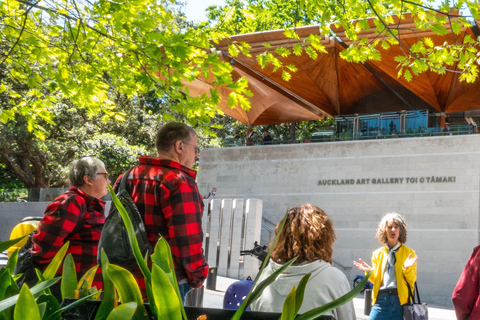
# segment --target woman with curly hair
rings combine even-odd
[[[287,296],[295,285],[297,288],[300,281],[306,274],[311,274],[305,289],[304,301],[298,313],[303,313],[314,308],[321,306],[338,298],[350,291],[350,285],[345,275],[338,269],[332,266],[333,244],[336,238],[332,222],[322,209],[308,204],[289,210],[284,227],[280,234],[278,241],[272,251],[269,263],[261,274],[259,282],[277,270],[284,264],[293,258],[297,257],[295,263],[287,268],[283,273],[278,276],[277,280],[266,288],[260,298],[252,304],[252,311],[282,312],[283,304]],[[351,301],[325,315],[332,315],[335,319],[348,320],[356,319],[353,303]],[[275,229],[275,235],[279,232],[281,224],[280,222]]]
[[[359,269],[366,272],[374,270],[369,280],[374,283],[372,303],[373,306],[369,316],[369,320],[403,320],[403,310],[402,305],[407,304],[409,295],[407,283],[413,291],[416,278],[417,257],[415,255],[415,251],[404,245],[407,239],[406,223],[402,216],[397,213],[388,213],[382,219],[377,227],[376,237],[384,246],[373,252],[371,267],[360,258],[358,262],[354,261],[355,266]]]

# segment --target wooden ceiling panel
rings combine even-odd
[[[274,72],[271,63],[262,69],[257,63],[256,55],[263,53],[267,49],[262,45],[267,41],[272,47],[271,52],[279,47],[290,48],[297,42],[285,37],[282,30],[278,30],[234,36],[213,44],[221,53],[222,58],[226,61],[234,60],[235,77],[245,76],[249,82],[249,87],[254,95],[250,100],[252,108],[248,111],[227,108],[226,100],[230,91],[225,88],[219,88],[222,99],[220,106],[225,113],[247,124],[257,125],[319,119],[325,115],[330,116],[345,114],[359,101],[371,95],[383,92],[387,92],[393,96],[399,91],[409,91],[437,110],[445,112],[453,112],[480,109],[478,102],[480,98],[480,81],[470,84],[458,81],[459,75],[451,72],[441,75],[431,72],[426,72],[416,76],[409,82],[402,78],[398,78],[398,63],[394,60],[395,56],[403,55],[406,49],[399,46],[391,46],[387,51],[378,46],[382,57],[381,61],[369,61],[364,64],[349,63],[339,57],[339,53],[344,50],[343,43],[349,44],[342,29],[332,26],[332,29],[343,42],[338,39],[320,35],[318,26],[296,28],[301,40],[313,33],[321,36],[327,53],[321,54],[314,60],[305,53],[299,56],[292,55],[285,57],[275,56],[286,65],[294,65],[299,71],[291,73],[290,81],[283,81],[281,70]],[[400,25],[400,37],[408,48],[423,37],[429,36],[436,45],[446,42],[453,43],[452,35],[444,36],[436,36],[429,30],[416,30],[413,18],[407,14],[400,20],[394,16],[395,23]],[[240,56],[235,58],[228,56],[228,45],[234,42],[248,42],[251,47],[251,57]],[[211,86],[205,79],[200,79],[188,84],[192,95],[207,93]],[[369,31],[363,31],[359,38],[375,39],[379,38],[373,28]],[[455,37],[455,41],[462,42],[465,35],[475,36],[472,29],[466,28],[463,32]],[[373,21],[369,20],[369,25],[374,26]]]

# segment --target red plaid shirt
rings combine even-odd
[[[34,246],[32,252],[38,263],[47,265],[66,241],[71,241],[67,252],[72,254],[77,274],[77,281],[92,267],[97,265],[97,252],[100,236],[105,220],[104,210],[106,202],[88,195],[84,192],[76,187],[72,186],[69,191],[67,191],[58,197],[51,203],[46,208],[44,216],[39,224],[37,233],[33,237]],[[98,290],[103,288],[101,270],[99,267],[92,285],[97,287]],[[61,275],[61,267],[56,275]]]
[[[155,246],[160,234],[168,241],[172,251],[177,280],[179,282],[185,279],[191,287],[197,288],[202,285],[208,273],[208,267],[202,249],[203,234],[201,221],[204,207],[203,201],[195,181],[196,171],[189,169],[175,161],[143,156],[139,158],[140,163],[131,171],[127,181],[126,188],[137,206],[142,216],[150,243]],[[144,279],[142,274],[138,269],[133,272],[141,288],[145,288]],[[118,190],[119,185],[122,174],[115,183],[115,190]]]

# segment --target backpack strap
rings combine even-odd
[[[128,171],[125,172],[120,181],[119,189],[118,189],[117,193],[121,191],[126,189],[126,185],[128,177],[130,173],[133,169],[135,167],[131,167]]]

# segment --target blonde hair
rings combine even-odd
[[[335,233],[333,227],[333,223],[323,210],[311,204],[306,204],[289,210],[284,227],[279,237],[276,245],[273,249],[271,255],[272,260],[279,263],[285,263],[295,257],[298,257],[295,263],[298,264],[307,261],[323,260],[332,264],[333,244],[336,239]],[[276,235],[279,230],[281,225],[280,221],[275,230]]]

